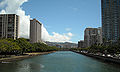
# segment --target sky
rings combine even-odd
[[[23,19],[21,23],[21,29],[24,27],[29,27],[29,19],[35,18],[40,21],[43,25],[44,26],[42,32],[43,30],[42,37],[43,35],[43,40],[55,42],[72,42],[76,43],[80,40],[83,40],[84,38],[84,32],[85,28],[90,27],[94,27],[96,28],[101,26],[101,4],[100,2],[101,0],[0,0],[0,9],[1,13],[15,13],[21,16],[22,15],[21,19],[22,18]],[[25,28],[25,30],[23,29],[24,31],[21,30],[21,37],[29,37],[29,28]],[[11,5],[12,5],[14,6],[11,7],[12,10],[9,10]],[[14,9],[13,7],[17,7],[18,5],[18,8],[15,8],[15,10],[12,9]],[[26,19],[27,19],[27,21],[23,21]],[[6,5],[4,2],[6,1]],[[11,3],[9,1],[13,1]],[[16,11],[16,12],[13,11],[17,10]],[[27,18],[24,18],[25,17]],[[27,23],[24,23],[25,22]]]

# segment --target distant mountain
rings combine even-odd
[[[45,43],[49,46],[55,46],[59,48],[77,48],[78,44],[74,43],[66,42],[62,43],[64,42],[50,42],[46,41]]]

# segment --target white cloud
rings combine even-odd
[[[70,31],[69,33],[66,34],[71,37],[74,36]]]
[[[30,15],[26,15],[25,12],[21,7],[23,4],[24,3],[28,1],[29,0],[2,0],[0,3],[0,7],[2,10],[1,9],[0,14],[9,14],[7,13],[11,14],[10,13],[19,15],[20,17],[20,37],[23,37],[28,38],[29,36],[30,20],[30,18],[31,20]],[[54,32],[51,33],[54,35],[50,35],[44,26],[42,24],[42,38],[44,41],[59,42],[70,42],[71,39],[73,35],[74,34],[70,33],[71,32],[64,34],[66,33],[61,34]],[[67,29],[69,31],[72,29]]]
[[[71,28],[67,28],[64,30],[68,31],[71,31]]]
[[[5,10],[1,10],[0,14],[6,14]]]
[[[49,41],[49,36],[50,36],[48,32],[44,26],[42,24],[42,39],[45,41]]]
[[[73,34],[69,32],[70,33],[65,33],[61,34],[54,32],[51,33],[54,35],[50,35],[47,31],[43,25],[42,28],[42,39],[46,41],[57,42],[72,42],[70,41],[73,35]]]

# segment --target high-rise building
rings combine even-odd
[[[120,38],[120,0],[101,0],[102,12],[102,25],[103,37],[106,41],[110,41],[115,42]]]
[[[79,42],[78,40],[78,48],[84,48],[84,40],[80,40]]]
[[[96,45],[101,44],[102,44],[102,28],[100,27],[98,28],[86,28],[84,32],[84,43],[85,47],[90,47],[92,45],[98,44]]]
[[[42,22],[41,24],[38,20],[34,19],[32,20],[30,20],[30,42],[33,43],[42,42],[41,37],[41,32]]]
[[[10,38],[17,39],[19,36],[19,24],[20,20],[19,22],[19,16],[15,14],[0,14],[0,38]]]
[[[97,30],[98,28],[98,35],[97,36],[98,40],[98,44],[102,44],[103,43],[102,34],[102,27],[98,27]]]

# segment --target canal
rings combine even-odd
[[[120,72],[120,65],[117,65],[103,62],[89,57],[85,56],[69,51],[59,51],[57,52],[45,55],[37,56],[30,58],[19,61],[8,63],[4,63],[0,64],[0,72]]]

